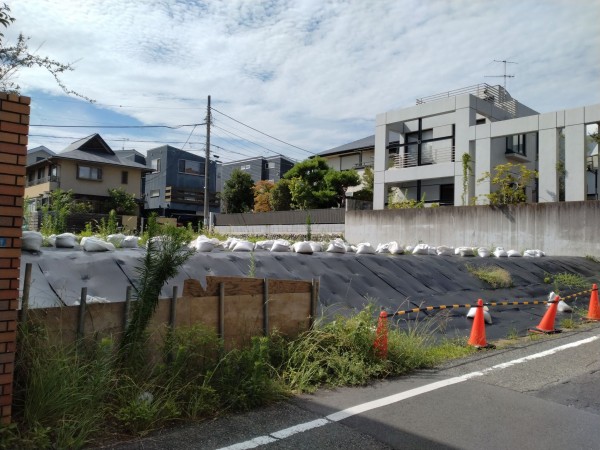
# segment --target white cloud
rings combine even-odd
[[[503,79],[483,76],[501,74],[504,67],[491,61],[508,58],[519,63],[507,68],[517,77],[507,80],[510,94],[535,109],[547,111],[600,102],[600,33],[596,32],[600,17],[600,3],[591,0],[419,1],[378,0],[244,1],[240,0],[198,1],[110,0],[87,2],[72,0],[28,0],[10,4],[17,21],[6,35],[14,37],[19,30],[32,37],[31,48],[43,43],[40,53],[61,61],[75,61],[76,70],[63,76],[68,86],[107,105],[150,106],[154,108],[111,108],[145,124],[177,124],[202,122],[204,110],[157,108],[194,107],[203,108],[209,93],[216,108],[252,126],[315,153],[374,133],[375,114],[414,103],[415,98],[484,82],[501,83]],[[98,123],[107,120],[126,122],[126,116],[104,116],[88,108],[79,111],[72,103],[48,102],[33,112],[33,123]],[[19,75],[24,94],[40,91],[60,95],[60,90],[49,75],[39,70],[28,70]],[[243,134],[269,148],[301,159],[309,155],[246,130]],[[215,143],[249,154],[250,149],[218,137],[227,134],[215,129]],[[242,127],[216,115],[216,123],[239,135]],[[190,129],[162,134],[163,138],[185,141]],[[137,143],[137,148],[144,150],[156,145]],[[33,144],[50,144],[41,139],[31,138]],[[117,137],[128,133],[111,132]]]

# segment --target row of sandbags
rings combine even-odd
[[[117,234],[109,235],[106,240],[96,237],[83,237],[79,243],[76,236],[72,233],[64,233],[57,235],[51,235],[47,237],[45,241],[47,245],[58,248],[81,248],[85,251],[93,252],[112,251],[117,247],[124,248],[137,248],[138,244],[139,238],[135,236],[128,236],[121,234]],[[28,251],[40,251],[44,243],[44,238],[41,233],[34,231],[23,231],[22,240],[22,249]]]
[[[537,249],[525,250],[522,255],[518,250],[510,250],[506,251],[503,247],[498,247],[492,252],[488,247],[471,247],[463,246],[459,247],[437,246],[430,246],[426,244],[419,244],[415,246],[407,246],[404,252],[419,255],[427,255],[450,256],[454,255],[464,257],[469,257],[478,256],[484,258],[492,256],[499,257],[541,257],[546,255],[543,251]]]

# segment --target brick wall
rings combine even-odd
[[[0,93],[0,423],[9,423],[11,418],[12,393],[16,339],[17,311],[18,305],[23,205],[26,157],[26,147],[28,138],[30,98],[11,94]]]

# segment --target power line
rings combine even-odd
[[[317,154],[297,146],[289,143],[273,136],[259,130],[250,126],[216,109],[211,107],[212,110],[234,121],[255,131],[277,141],[305,152],[315,156]]]
[[[35,124],[30,124],[29,127],[36,127],[59,128],[112,128],[123,129],[146,128],[156,128],[179,129],[185,127],[196,127],[202,125],[206,125],[206,123],[198,123],[196,124],[187,124],[174,126],[160,125],[127,125],[129,126],[121,125],[57,125]]]
[[[184,144],[184,141],[164,141],[148,140],[144,140],[124,138],[107,138],[103,137],[104,140],[110,142],[120,142],[125,141],[139,143],[146,143],[169,144]],[[29,134],[30,137],[39,137],[53,139],[71,139],[76,140],[81,139],[81,136],[76,137],[72,136],[58,136],[35,134]],[[201,144],[204,142],[187,142],[190,144]]]
[[[247,141],[272,153],[277,154],[277,153],[272,150],[265,147],[255,142],[231,132],[225,129],[214,124],[212,126],[221,130],[227,133],[237,137],[243,140]]]

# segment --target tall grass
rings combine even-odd
[[[466,266],[468,271],[476,277],[490,285],[493,289],[500,288],[507,288],[512,286],[512,279],[510,273],[506,270],[500,267],[488,265],[478,267],[468,264]]]
[[[321,323],[292,340],[275,332],[269,336],[254,337],[243,347],[228,351],[214,330],[198,325],[168,331],[159,349],[154,338],[140,341],[135,358],[124,360],[117,358],[117,347],[110,338],[67,346],[50,345],[43,331],[26,327],[19,331],[19,356],[14,414],[18,427],[0,428],[1,448],[80,448],[107,434],[142,435],[176,421],[208,418],[224,412],[244,411],[280,400],[296,392],[311,392],[322,386],[362,385],[373,379],[399,375],[419,368],[430,367],[442,360],[467,354],[472,350],[457,342],[433,342],[426,328],[405,331],[390,326],[388,359],[379,359],[373,348],[376,326],[375,309],[371,306],[350,317],[337,317],[331,323]]]

